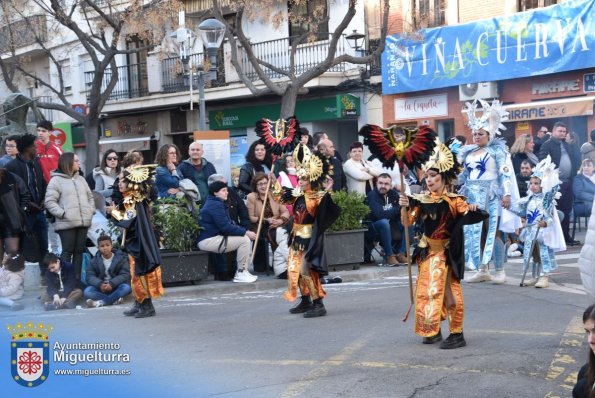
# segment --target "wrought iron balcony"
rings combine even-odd
[[[138,64],[132,64],[125,66],[121,66],[117,67],[118,79],[116,85],[109,96],[108,101],[114,100],[135,98],[148,96],[147,63],[140,63]],[[102,88],[106,88],[112,76],[111,68],[107,67],[105,71],[102,82]],[[85,72],[85,82],[87,86],[90,86],[93,80],[95,71]]]
[[[22,48],[37,43],[37,39],[43,42],[47,41],[47,32],[46,19],[45,15],[35,15],[27,18],[27,19],[14,22],[9,25],[5,25],[0,28],[0,49],[3,51],[7,51],[14,45],[17,49]]]

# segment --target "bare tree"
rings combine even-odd
[[[333,31],[328,33],[329,41],[328,50],[323,60],[304,71],[297,72],[296,52],[299,45],[314,41],[320,35],[328,32],[317,32],[316,28],[330,19],[328,6],[320,6],[307,16],[294,14],[289,12],[285,15],[271,11],[275,9],[276,0],[261,0],[257,1],[243,0],[233,2],[217,0],[212,0],[212,8],[208,13],[226,25],[226,36],[231,46],[231,61],[242,82],[257,96],[273,93],[281,97],[281,117],[285,118],[293,115],[298,96],[308,93],[307,83],[335,66],[345,62],[355,64],[369,64],[378,58],[384,49],[385,38],[387,33],[388,17],[390,6],[390,0],[382,0],[382,19],[379,46],[371,53],[364,56],[354,56],[343,54],[337,57],[337,44],[356,13],[357,0],[349,0],[346,11],[341,21]],[[242,23],[256,20],[272,24],[277,27],[286,20],[307,26],[311,28],[293,40],[289,55],[289,66],[284,68],[278,67],[256,55],[249,38],[245,34]],[[239,61],[238,47],[242,48],[260,80],[266,87],[260,88],[248,78]],[[235,11],[235,21],[231,22],[224,17],[222,5]],[[286,78],[281,81],[273,81],[267,72],[273,72]],[[290,4],[296,6],[305,4],[308,0],[289,0]]]
[[[141,0],[50,0],[1,0],[0,5],[0,26],[4,26],[0,34],[0,69],[5,85],[13,92],[19,92],[19,82],[26,78],[49,91],[59,102],[37,102],[37,107],[60,111],[84,125],[86,145],[86,170],[90,170],[98,163],[98,150],[100,113],[119,79],[116,56],[120,54],[130,54],[145,51],[160,43],[174,17],[183,5],[177,0],[154,0],[149,2]],[[94,67],[94,74],[89,86],[86,115],[76,112],[65,94],[64,66],[56,56],[56,37],[71,42],[72,49],[83,47],[79,54],[88,54]],[[40,76],[31,69],[31,56],[19,56],[19,50],[23,45],[23,37],[27,37],[37,48],[36,59],[47,58],[48,62],[56,71],[57,79],[53,79],[49,76]],[[122,41],[133,35],[145,45],[128,49],[123,48]],[[61,50],[68,51],[68,47]]]

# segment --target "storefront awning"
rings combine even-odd
[[[113,149],[118,152],[127,152],[133,150],[138,150],[142,151],[150,149],[150,143],[151,137],[133,137],[135,138],[113,139],[103,139],[99,140],[100,152],[102,152],[108,149]]]
[[[587,97],[578,97],[517,104],[504,105],[509,114],[508,122],[526,121],[542,119],[559,118],[577,116],[588,116],[593,115],[593,104],[595,96],[589,96]]]

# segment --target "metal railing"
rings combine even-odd
[[[148,96],[147,63],[140,63],[117,67],[118,78],[117,82],[108,99],[109,101],[114,100],[135,98]],[[102,82],[102,91],[106,88],[112,77],[112,71],[108,66],[105,70]],[[89,87],[94,79],[95,71],[85,72],[85,83]]]
[[[290,54],[292,47],[291,43],[295,41],[296,37],[287,37],[285,38],[267,41],[252,44],[252,49],[256,57],[276,67],[285,71],[289,71],[290,61]],[[329,39],[299,44],[295,54],[294,64],[295,74],[301,74],[323,61],[327,56],[330,44],[330,37]],[[245,52],[241,51],[241,56],[240,63],[247,77],[251,80],[257,80],[258,77]],[[345,54],[354,54],[343,35],[338,41],[335,56],[339,56]],[[279,78],[284,76],[275,71],[265,68],[266,75],[270,78]],[[341,72],[346,70],[345,64],[339,64],[329,69],[328,72]]]
[[[162,61],[162,91],[166,93],[178,92],[186,90],[188,86],[187,77],[184,76],[184,68],[181,59],[178,57],[173,57],[171,58],[167,58]],[[193,54],[189,56],[191,65],[195,67],[198,65],[202,65],[203,61],[203,53],[199,53],[197,54]]]

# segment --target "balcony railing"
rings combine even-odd
[[[187,79],[184,75],[183,65],[179,57],[173,57],[162,60],[162,88],[163,92],[168,93],[183,91],[187,89],[188,85]],[[198,65],[202,65],[203,61],[203,53],[199,53],[197,54],[193,54],[189,56],[191,65],[195,67]]]
[[[290,63],[290,52],[292,48],[291,43],[297,38],[293,37],[285,38],[261,42],[252,44],[252,49],[256,57],[282,70],[288,71]],[[295,54],[294,65],[296,74],[301,74],[315,66],[321,62],[326,58],[330,44],[330,40],[315,41],[315,42],[299,44]],[[258,80],[256,72],[249,61],[247,55],[242,51],[242,57],[240,62],[247,77],[251,80]],[[344,36],[338,41],[335,55],[338,56],[345,54],[354,54]],[[283,77],[283,75],[274,71],[265,68],[265,72],[268,77],[273,79]],[[328,72],[340,72],[345,71],[345,64],[339,64],[329,69]]]
[[[16,48],[22,48],[36,43],[38,38],[43,42],[47,40],[47,32],[46,19],[45,15],[34,15],[25,20],[21,20],[10,24],[10,26],[6,25],[0,28],[0,50],[7,51],[9,47],[16,46]]]
[[[136,98],[148,95],[147,63],[129,64],[131,65],[117,67],[118,77],[117,83],[107,100],[114,100]],[[108,66],[105,70],[102,82],[102,90],[106,88],[112,77],[112,71]],[[85,82],[87,86],[90,86],[93,80],[95,71],[85,72]]]

